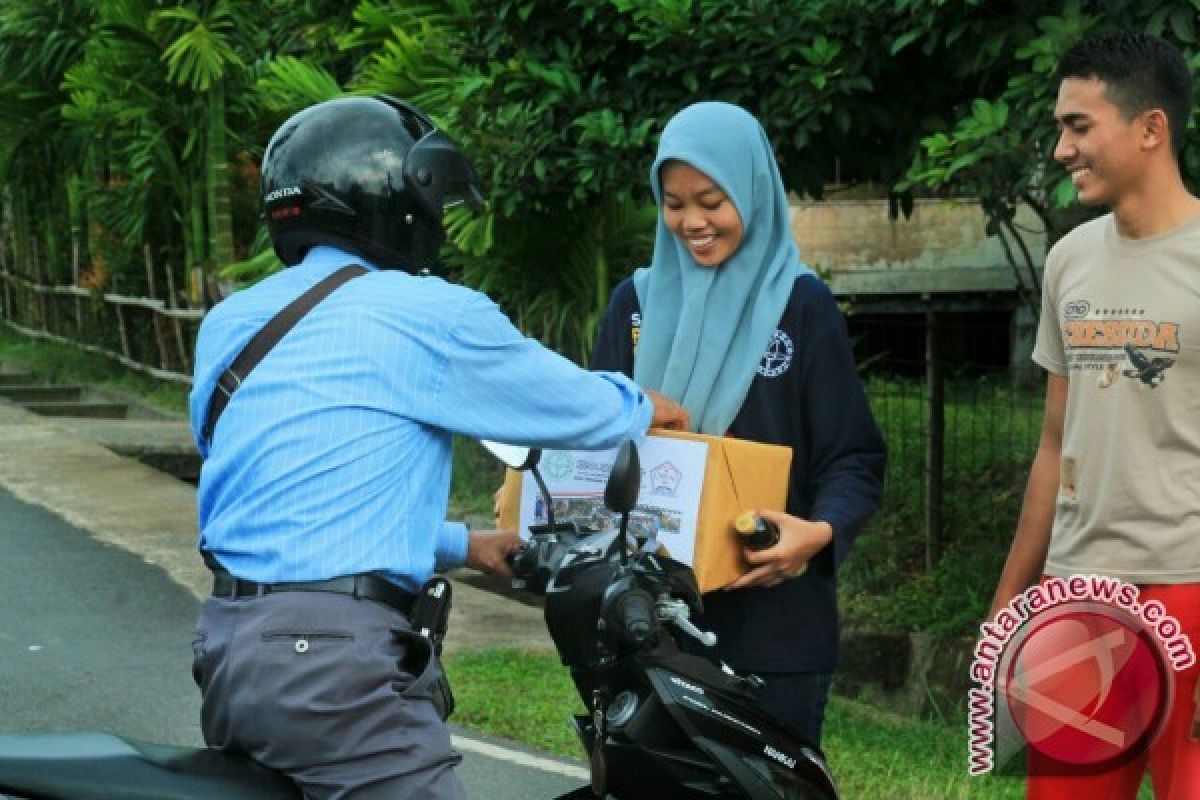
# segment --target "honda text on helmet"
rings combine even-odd
[[[262,167],[262,188],[268,229],[277,255],[288,267],[299,262],[309,248],[319,244],[333,245],[361,256],[377,266],[415,272],[434,268],[444,237],[442,218],[444,208],[462,202],[477,210],[484,200],[476,173],[456,145],[416,108],[391,96],[338,98],[313,106],[292,116],[277,130],[267,147]]]

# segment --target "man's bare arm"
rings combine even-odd
[[[1044,419],[1038,448],[1031,468],[1024,499],[1013,542],[999,581],[988,617],[990,619],[1015,596],[1037,581],[1042,574],[1054,519],[1060,476],[1063,427],[1069,379],[1063,376],[1048,374]]]

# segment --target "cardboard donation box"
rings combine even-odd
[[[742,511],[757,509],[784,510],[786,501],[792,449],[725,437],[655,430],[638,447],[642,481],[637,508],[630,515],[629,532],[656,540],[672,557],[693,567],[702,593],[730,584],[746,571],[732,521]],[[556,521],[572,520],[603,530],[616,529],[620,518],[603,507],[604,490],[616,449],[607,451],[544,451],[538,467],[551,494]],[[503,493],[503,511],[499,525],[527,537],[529,525],[548,521],[545,507],[534,480],[524,480],[524,473],[507,470]]]

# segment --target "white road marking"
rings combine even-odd
[[[489,742],[486,742],[455,734],[451,738],[453,747],[459,750],[474,753],[498,760],[551,773],[586,782],[590,780],[590,774],[586,768],[503,747]]]

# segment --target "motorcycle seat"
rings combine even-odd
[[[191,800],[218,798],[225,800],[302,800],[302,793],[288,778],[245,757],[215,750],[143,743],[100,732],[75,732],[69,733],[0,734],[0,797],[6,793],[41,798],[70,798],[74,800]]]

